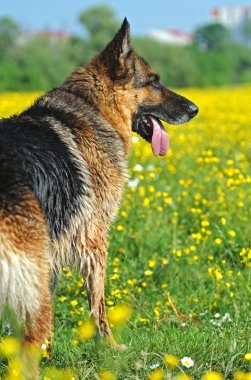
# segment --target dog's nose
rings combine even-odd
[[[193,117],[198,113],[199,109],[196,105],[192,103],[189,107],[188,109],[189,113],[191,116],[192,117]]]

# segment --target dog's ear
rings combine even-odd
[[[114,80],[122,78],[126,73],[129,66],[130,54],[132,50],[130,42],[130,25],[127,19],[125,18],[120,28],[113,39],[100,54],[99,57],[101,59],[101,63],[105,65],[108,70],[109,77]]]
[[[118,48],[117,54],[119,54],[119,56],[126,57],[130,51],[131,50],[130,39],[130,25],[126,17],[123,22],[121,27],[115,36],[113,40],[114,44],[115,42],[115,47],[117,44],[117,50]]]

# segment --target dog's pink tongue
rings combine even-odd
[[[169,147],[169,139],[168,135],[165,130],[161,129],[161,128],[157,120],[153,117],[149,115],[150,116],[148,116],[152,124],[153,130],[153,132],[151,144],[154,155],[157,156],[159,155],[162,156],[166,155]]]

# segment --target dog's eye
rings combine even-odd
[[[161,88],[161,84],[160,84],[159,80],[155,80],[151,82],[151,86],[156,89],[160,89]]]

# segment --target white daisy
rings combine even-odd
[[[189,357],[183,357],[181,360],[181,364],[187,368],[189,368],[193,366],[194,365],[194,361]]]
[[[147,170],[149,171],[153,171],[155,167],[153,164],[151,164],[147,166]]]
[[[137,143],[139,140],[140,139],[136,136],[132,136],[132,141],[133,143]]]
[[[136,171],[142,172],[141,171],[143,170],[143,166],[139,164],[135,164],[134,169]]]
[[[135,180],[129,180],[127,184],[128,187],[131,188],[136,188],[138,186],[139,180],[137,179],[133,179]]]
[[[159,367],[159,363],[155,363],[157,364],[153,364],[148,367],[151,369],[155,369]]]
[[[222,321],[225,322],[232,322],[232,320],[229,313],[224,313],[226,314],[222,317]]]

